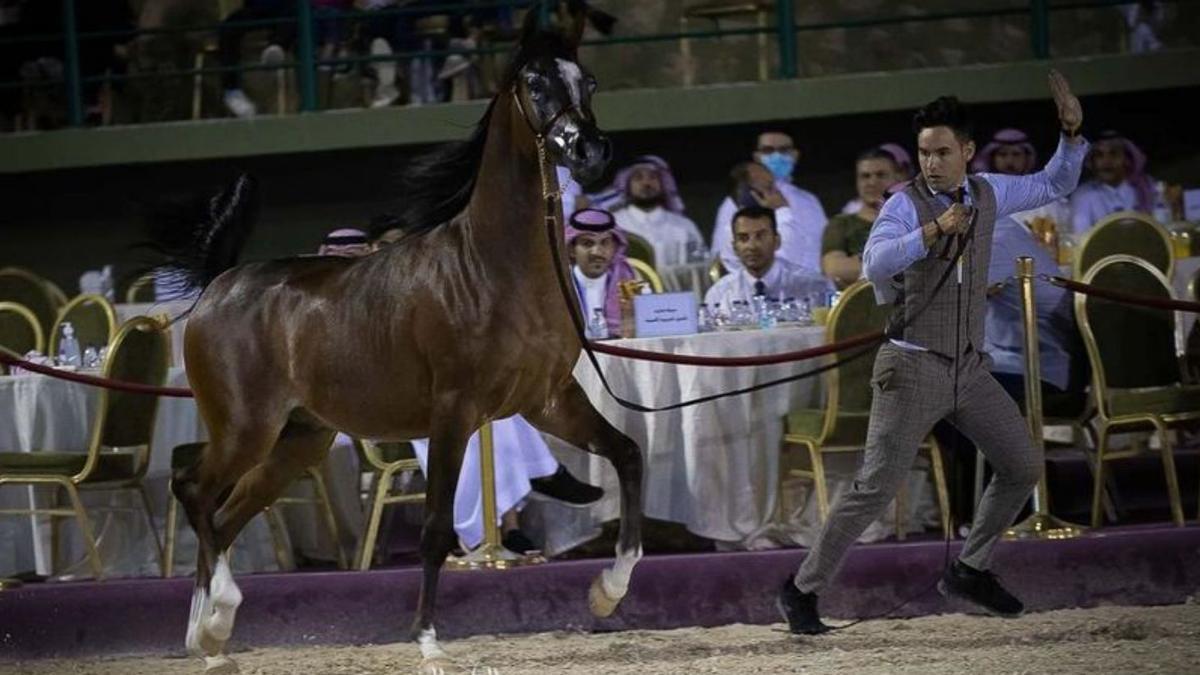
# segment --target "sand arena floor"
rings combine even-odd
[[[873,621],[819,638],[796,638],[784,632],[781,624],[770,626],[733,625],[708,629],[694,628],[666,631],[632,631],[592,635],[565,632],[499,637],[486,636],[444,643],[466,674],[478,663],[494,667],[503,675],[598,675],[734,673],[989,673],[1076,673],[1092,675],[1119,673],[1200,673],[1200,605],[1193,603],[1161,607],[1112,607],[1047,612],[1009,620],[954,614],[906,620]],[[255,649],[234,655],[244,674],[255,675],[378,675],[416,672],[417,650],[412,643],[345,647],[308,647]],[[200,675],[201,663],[186,658],[131,658],[0,663],[0,673],[28,675]]]

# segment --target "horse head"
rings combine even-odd
[[[582,31],[583,13],[575,15],[576,25],[560,32],[539,29],[536,12],[530,11],[526,19],[511,77],[512,93],[517,107],[537,139],[543,143],[551,161],[568,169],[578,182],[586,184],[595,180],[603,173],[612,155],[611,141],[598,129],[591,107],[591,101],[597,85],[595,78],[578,63],[577,49]]]

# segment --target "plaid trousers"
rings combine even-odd
[[[863,463],[851,487],[833,505],[822,532],[796,574],[795,585],[804,592],[817,592],[826,587],[848,550],[870,523],[880,517],[895,495],[906,473],[911,469],[918,447],[938,420],[946,419],[974,442],[996,471],[981,499],[970,534],[959,559],[975,569],[988,570],[993,547],[1029,497],[1043,471],[1043,454],[1033,442],[1016,404],[988,372],[988,359],[971,349],[958,360],[957,404],[955,408],[955,361],[935,353],[908,350],[889,343],[879,349],[872,376],[873,398]]]

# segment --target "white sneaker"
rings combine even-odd
[[[279,65],[286,61],[286,54],[284,50],[281,46],[274,44],[269,44],[263,51],[261,55],[261,63],[264,65]]]
[[[227,109],[238,118],[250,118],[255,116],[257,111],[254,103],[248,98],[243,90],[239,89],[226,90],[223,101]]]
[[[400,93],[397,87],[393,84],[386,84],[378,87],[370,107],[374,109],[389,107],[399,99]]]

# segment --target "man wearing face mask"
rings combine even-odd
[[[1081,106],[1061,74],[1051,71],[1050,84],[1062,132],[1057,151],[1041,172],[1020,176],[966,173],[975,151],[965,110],[955,97],[942,97],[921,108],[914,117],[921,175],[885,203],[867,241],[863,257],[864,275],[874,284],[877,301],[895,306],[887,331],[890,338],[878,351],[871,380],[873,396],[862,465],[851,487],[834,504],[820,535],[795,575],[784,582],[777,603],[793,633],[816,634],[829,630],[819,617],[817,595],[828,586],[851,545],[888,506],[912,466],[918,446],[938,421],[947,420],[974,442],[996,471],[978,505],[969,535],[956,561],[943,572],[938,591],[974,604],[997,616],[1019,616],[1025,608],[989,569],[995,545],[1023,507],[1043,471],[1043,458],[1015,403],[989,372],[989,361],[983,354],[989,266],[996,220],[1046,203],[1075,189],[1088,146],[1078,133],[1083,118]]]
[[[721,204],[715,220],[713,234],[713,247],[727,270],[734,271],[742,269],[733,248],[731,224],[735,212],[747,206],[761,206],[774,210],[782,243],[777,256],[794,264],[813,269],[820,269],[821,235],[827,219],[820,201],[811,193],[792,184],[792,176],[799,154],[791,137],[784,132],[770,131],[760,134],[753,158],[755,163],[766,171],[755,172],[764,174],[763,179],[753,174],[747,189],[740,194],[736,191]]]

